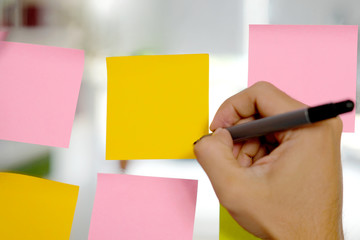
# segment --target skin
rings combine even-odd
[[[338,117],[299,128],[276,133],[271,135],[234,145],[229,132],[224,128],[261,117],[266,117],[283,113],[306,107],[303,103],[296,101],[269,83],[260,82],[226,100],[217,111],[210,128],[214,133],[210,136],[203,138],[195,144],[194,151],[198,161],[207,174],[220,202],[240,225],[252,234],[263,239],[343,239],[342,220],[342,173],[340,155],[340,143],[342,128],[342,122]]]

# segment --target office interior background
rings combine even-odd
[[[198,196],[193,240],[218,240],[219,204],[206,175],[195,160],[138,160],[127,162],[126,171],[121,170],[119,161],[105,161],[106,103],[107,84],[105,58],[111,56],[141,55],[150,54],[210,53],[210,122],[218,107],[224,100],[247,86],[248,24],[323,24],[330,25],[343,24],[356,25],[360,23],[360,0],[229,0],[225,1],[207,0],[78,0],[0,0],[0,26],[8,30],[7,41],[11,41],[80,49],[85,50],[85,66],[69,149],[58,148],[0,140],[0,170],[20,172],[80,186],[80,190],[70,240],[87,239],[96,185],[96,176],[97,172],[108,173],[122,173],[152,176],[187,178],[199,180]],[[342,133],[342,154],[344,185],[344,230],[346,239],[360,239],[360,109],[357,105],[356,112],[356,133]],[[360,99],[359,76],[357,82],[357,104]]]

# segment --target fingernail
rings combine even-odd
[[[222,131],[223,128],[220,127],[216,129],[213,134],[215,135],[219,133],[221,131]]]

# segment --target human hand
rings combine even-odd
[[[234,145],[230,134],[224,128],[260,117],[266,117],[283,113],[306,107],[307,106],[291,98],[269,83],[260,82],[226,100],[221,106],[216,114],[210,127],[212,131],[216,130],[212,135],[204,138],[197,142],[194,148],[195,155],[208,176],[220,202],[241,226],[256,236],[265,239],[343,239],[342,224],[342,174],[340,156],[340,141],[342,129],[342,121],[338,118],[323,121],[300,128],[280,132]]]

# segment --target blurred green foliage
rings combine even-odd
[[[38,177],[43,177],[47,176],[50,172],[50,162],[51,158],[50,153],[48,153],[40,157],[37,157],[33,159],[31,159],[27,162],[18,166],[13,167],[4,171],[9,172],[10,172],[23,174]]]

